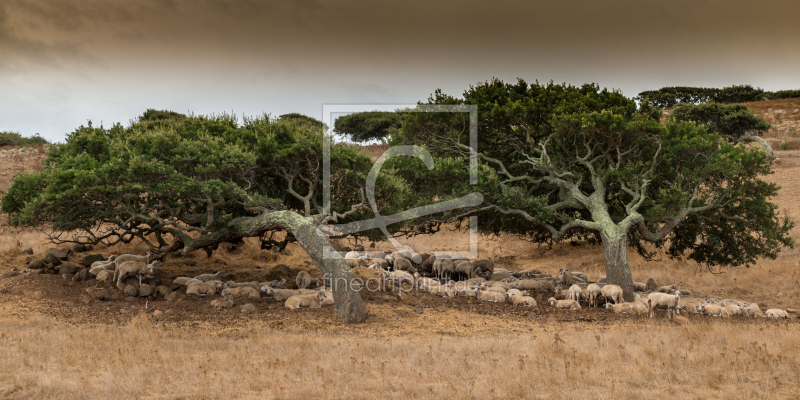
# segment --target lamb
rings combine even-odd
[[[301,271],[297,274],[296,279],[296,284],[299,289],[304,289],[308,288],[311,284],[312,280],[311,276],[305,271]]]
[[[479,300],[497,302],[505,302],[505,294],[497,292],[492,291],[488,291],[478,290],[475,297]]]
[[[573,284],[569,289],[568,294],[568,298],[575,301],[579,302],[581,297],[582,293],[581,287],[576,284]]]
[[[536,300],[529,296],[518,295],[515,293],[509,293],[508,298],[510,303],[517,306],[537,306]]]
[[[292,296],[287,299],[285,303],[285,307],[289,309],[297,309],[301,307],[317,308],[321,308],[322,304],[326,298],[326,293],[319,291],[315,294],[303,295],[298,295]]]
[[[150,262],[151,253],[149,251],[143,256],[134,255],[130,254],[126,254],[120,255],[115,257],[114,261],[115,263],[115,267],[117,268],[124,262],[128,261],[132,261],[141,262],[146,264]]]
[[[673,294],[677,289],[677,285],[673,284],[674,285],[658,287],[657,292],[669,294]]]
[[[126,275],[136,275],[139,280],[139,285],[141,285],[142,277],[145,276],[152,276],[155,272],[156,267],[162,264],[158,261],[153,261],[153,263],[147,264],[142,262],[130,261],[125,261],[117,266],[113,279],[116,280],[117,287],[119,287],[122,280]]]
[[[778,319],[780,318],[787,319],[789,318],[788,314],[785,310],[777,309],[768,309],[764,314],[765,317],[769,318]]]
[[[601,294],[609,301],[613,300],[615,304],[625,303],[623,296],[623,291],[621,287],[617,285],[605,285],[601,290]]]
[[[220,278],[222,278],[226,277],[226,273],[223,271],[218,271],[217,273],[213,274],[203,274],[196,277],[194,278],[200,280],[204,282],[207,282],[216,280],[220,280]]]
[[[217,284],[201,282],[196,282],[188,285],[186,292],[188,294],[194,294],[199,296],[214,295],[221,286],[222,285],[218,286]]]
[[[708,304],[696,306],[697,313],[715,316],[728,317],[731,315],[726,311],[724,307],[717,305]]]
[[[577,310],[582,308],[579,303],[573,300],[557,300],[553,297],[547,300],[550,305],[556,308],[572,310]]]
[[[241,287],[239,288],[226,288],[222,290],[221,295],[225,297],[229,297],[228,296],[236,298],[241,297],[247,297],[253,299],[260,299],[260,291],[251,287]]]
[[[509,295],[514,294],[512,295],[519,296],[528,296],[531,294],[527,291],[524,291],[524,292],[518,289],[512,288],[513,289],[509,289],[506,294]]]
[[[454,267],[452,259],[442,258],[437,258],[433,264],[433,274],[434,272],[441,281],[443,276],[447,276],[451,275],[454,271]]]
[[[600,286],[596,284],[590,284],[587,288],[590,306],[595,307],[597,306],[597,302],[598,298],[601,294],[602,290]]]
[[[649,294],[648,298],[650,302],[650,318],[653,318],[654,310],[657,308],[665,308],[667,317],[672,318],[675,313],[680,309],[680,293],[676,293],[673,295],[663,293],[655,292]]]
[[[609,309],[616,313],[631,314],[646,314],[650,309],[649,305],[641,302],[635,301],[637,302],[633,302],[617,304],[606,303],[606,309]]]
[[[645,286],[645,291],[649,291],[652,292],[657,290],[658,286],[656,280],[651,277],[647,279]]]

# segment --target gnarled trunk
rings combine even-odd
[[[618,285],[623,289],[624,297],[625,301],[634,301],[634,296],[631,271],[627,261],[627,232],[616,226],[610,229],[604,229],[601,233],[604,249],[606,272],[606,283]]]
[[[296,240],[309,255],[320,270],[331,278],[336,311],[337,315],[350,323],[364,321],[367,317],[367,311],[358,291],[353,284],[354,276],[350,268],[338,253],[332,251],[328,260],[323,257],[325,248],[329,243],[323,234],[311,220],[292,211],[285,210],[269,212],[253,217],[238,218],[232,221],[223,229],[194,238],[182,232],[172,229],[166,229],[178,239],[157,257],[161,258],[168,253],[179,249],[182,244],[184,251],[191,251],[207,247],[221,242],[235,240],[246,237],[258,237],[267,230],[283,229],[293,234]]]

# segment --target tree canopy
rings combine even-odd
[[[142,240],[158,253],[165,254],[177,250],[190,251],[245,237],[262,237],[274,231],[286,231],[294,235],[321,269],[334,275],[353,278],[342,259],[322,260],[323,238],[318,233],[318,224],[367,218],[363,186],[372,162],[366,153],[348,146],[331,145],[331,213],[324,212],[322,201],[322,155],[324,131],[305,119],[260,117],[245,119],[240,125],[234,117],[224,114],[213,116],[189,116],[160,113],[156,119],[149,112],[126,128],[118,124],[108,129],[83,125],[67,136],[66,144],[50,150],[43,171],[19,176],[2,199],[2,208],[13,225],[37,226],[49,223],[56,232],[82,231],[95,242],[109,244]],[[337,313],[349,320],[362,320],[365,313],[358,293],[337,293]],[[385,206],[390,191],[394,197],[403,193],[402,183],[384,173],[377,186],[376,201]]]
[[[475,189],[484,194],[484,205],[443,216],[442,221],[458,220],[469,215],[481,215],[479,228],[485,231],[518,233],[537,243],[583,238],[604,245],[609,282],[622,285],[627,297],[632,297],[632,281],[626,253],[629,245],[646,257],[653,257],[652,248],[662,248],[671,257],[692,259],[707,265],[751,265],[759,257],[776,257],[781,247],[794,245],[788,234],[794,223],[786,217],[781,217],[769,198],[776,195],[779,187],[760,178],[770,173],[771,158],[764,152],[737,146],[713,129],[676,118],[660,124],[660,112],[645,103],[640,107],[615,91],[600,90],[596,85],[581,86],[528,84],[521,80],[512,85],[495,80],[469,88],[460,99],[434,92],[429,104],[478,104],[478,132],[479,184],[475,188],[463,183],[444,195],[456,196]],[[442,173],[466,174],[465,156],[471,152],[467,132],[468,119],[464,114],[440,113],[409,113],[395,143],[423,144],[439,158],[450,160]],[[414,167],[403,173],[418,191],[442,189],[424,180],[414,181]],[[431,198],[432,193],[419,193],[420,198]],[[722,123],[715,129],[734,129]]]
[[[379,139],[385,139],[390,133],[393,128],[399,128],[402,124],[402,113],[388,112],[370,111],[372,112],[365,112],[355,113],[336,118],[334,125],[336,132],[347,136],[353,141],[358,142],[364,142]]]

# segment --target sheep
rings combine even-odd
[[[559,272],[561,276],[561,282],[563,286],[567,287],[571,287],[574,283],[573,276],[571,272],[566,269],[560,269]]]
[[[260,285],[256,282],[248,282],[238,283],[231,281],[227,281],[229,282],[225,282],[224,286],[227,288],[233,288],[250,287],[258,291],[259,291],[262,285]]]
[[[785,310],[777,309],[768,309],[764,314],[765,317],[770,318],[777,319],[782,318],[787,319],[789,318],[788,314]]]
[[[371,259],[378,259],[385,260],[385,259],[387,255],[385,252],[381,251],[369,251],[364,255],[366,255]]]
[[[729,313],[728,313],[724,307],[717,305],[707,304],[696,306],[697,312],[701,314],[724,317],[730,317]]]
[[[476,298],[479,300],[497,302],[505,302],[505,294],[497,292],[492,291],[488,291],[478,290],[476,293]]]
[[[437,258],[433,264],[433,274],[434,272],[441,281],[443,276],[447,276],[451,275],[454,271],[454,267],[452,259],[442,258]]]
[[[213,274],[203,274],[195,277],[195,279],[198,279],[204,282],[207,282],[216,280],[220,280],[220,278],[223,278],[227,276],[225,272],[223,271],[218,271],[217,273]]]
[[[389,268],[389,263],[387,260],[383,259],[374,258],[370,258],[367,262],[369,266],[377,265],[380,268],[385,270]]]
[[[155,272],[156,267],[162,264],[158,261],[153,261],[152,263],[148,264],[142,262],[130,261],[126,261],[117,266],[112,280],[115,280],[118,287],[119,287],[122,280],[126,275],[137,275],[139,282],[141,286],[142,276],[152,276]]]
[[[601,288],[601,293],[603,297],[610,301],[613,300],[615,304],[625,303],[623,296],[623,291],[621,287],[617,285],[606,285]]]
[[[674,285],[658,287],[657,292],[669,294],[673,294],[677,289],[677,285],[673,284]]]
[[[722,307],[727,311],[729,315],[739,315],[741,314],[741,310],[740,303],[728,303],[724,301],[719,305]]]
[[[649,306],[650,303],[648,298],[637,293],[634,298],[634,302],[639,302],[641,303]]]
[[[433,270],[433,265],[437,258],[435,255],[430,255],[428,258],[424,257],[424,254],[428,254],[423,252],[423,262],[420,264],[419,269],[425,272],[428,272]]]
[[[274,300],[279,301],[285,300],[293,296],[300,295],[302,294],[299,290],[283,289],[272,289],[272,296]]]
[[[430,286],[429,293],[440,296],[445,297],[453,298],[456,293],[453,288],[454,282],[451,281],[446,284]]]
[[[92,269],[99,266],[103,266],[105,269],[109,269],[109,266],[113,266],[112,270],[116,268],[115,259],[116,257],[112,255],[106,260],[97,261],[93,262],[90,266],[90,269]]]
[[[599,285],[595,284],[590,284],[587,288],[590,306],[595,307],[597,306],[597,300],[600,295],[601,295],[602,291],[601,287]]]
[[[384,271],[382,275],[383,279],[394,282],[396,281],[402,284],[402,282],[407,281],[413,285],[415,281],[414,276],[409,273],[405,271]]]
[[[489,259],[478,259],[471,262],[475,269],[475,274],[485,275],[491,277],[494,272],[494,264],[493,260]]]
[[[361,256],[358,252],[354,251],[350,251],[345,254],[344,259],[359,259]]]
[[[285,303],[285,307],[289,309],[297,309],[301,307],[317,308],[321,308],[323,303],[326,298],[326,293],[317,291],[315,294],[302,295],[298,295],[292,296],[287,299]]]
[[[577,279],[582,281],[585,282],[583,283],[588,282],[588,277],[585,273],[581,272],[570,271],[570,272],[572,275],[573,279]]]
[[[216,284],[201,282],[195,282],[187,286],[186,294],[194,294],[200,296],[212,295],[216,294],[216,290],[221,287]]]
[[[415,268],[410,260],[403,258],[399,258],[394,261],[393,267],[394,271],[405,271],[411,273],[417,272],[417,269]]]
[[[646,314],[650,310],[650,306],[651,305],[636,301],[638,302],[633,302],[617,304],[606,303],[606,309],[611,310],[616,313],[631,314]]]
[[[597,283],[606,283],[607,279],[607,277],[605,276],[601,276],[600,278],[599,276]]]
[[[246,297],[254,299],[260,299],[260,294],[259,290],[246,286],[247,287],[231,288],[226,288],[222,290],[221,295],[227,298],[228,296],[236,298],[239,297]]]
[[[473,278],[474,274],[475,268],[473,264],[467,260],[454,263],[454,273],[463,275],[468,279]]]
[[[367,268],[368,266],[367,262],[364,260],[359,258],[357,259],[344,259],[345,263],[351,268]]]
[[[572,284],[568,291],[568,298],[579,302],[582,294],[582,292],[581,287],[576,284]]]
[[[529,296],[519,295],[513,293],[508,293],[508,298],[510,303],[517,306],[537,306],[536,300]]]
[[[743,304],[739,304],[740,310],[740,314],[745,316],[754,317],[760,317],[764,315],[761,311],[757,304],[753,303],[748,305]]]
[[[651,278],[648,278],[645,284],[645,291],[649,291],[652,292],[657,290],[658,286],[656,281],[654,278],[650,277]]]
[[[654,310],[658,308],[665,308],[667,317],[672,318],[673,316],[680,307],[680,292],[673,295],[663,293],[655,292],[649,294],[648,298],[650,302],[650,318],[653,318]]]
[[[108,271],[105,265],[100,265],[98,266],[97,266],[90,268],[89,272],[93,275],[97,276],[101,271]],[[109,265],[113,265],[113,263],[112,263]]]
[[[311,276],[305,271],[301,271],[297,274],[296,279],[296,284],[299,289],[304,289],[308,288],[311,284],[312,280]]]
[[[707,303],[702,299],[695,298],[693,297],[686,297],[685,298],[683,294],[681,294],[681,309],[686,308],[690,308],[688,309],[693,310],[696,306],[701,305]]]
[[[645,292],[646,290],[646,284],[641,282],[633,282],[633,290],[636,292]]]
[[[578,310],[582,308],[579,303],[573,300],[557,300],[553,296],[548,300],[548,304],[556,308],[572,310]]]
[[[177,284],[183,286],[188,286],[189,284],[197,282],[197,283],[201,283],[203,282],[198,279],[187,277],[177,277],[173,282],[173,284]]]
[[[492,286],[488,287],[487,288],[485,284],[482,284],[480,288],[481,290],[489,292],[495,292],[500,293],[505,296],[507,294],[507,290],[504,287],[500,286]]]
[[[125,254],[116,256],[114,260],[115,268],[117,268],[124,262],[128,261],[132,261],[141,262],[146,264],[150,262],[150,257],[152,254],[148,251],[144,256],[140,256],[131,254]]]

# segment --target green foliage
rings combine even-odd
[[[240,124],[230,115],[181,117],[170,114],[146,114],[126,128],[116,125],[108,129],[82,125],[68,136],[66,144],[51,150],[44,169],[36,174],[24,174],[15,180],[2,200],[2,209],[13,225],[36,226],[49,223],[57,231],[83,230],[108,243],[141,239],[155,247],[166,245],[159,236],[166,232],[179,235],[191,232],[206,234],[224,230],[227,224],[241,217],[252,217],[271,210],[289,209],[308,217],[319,218],[322,210],[322,153],[323,131],[307,121],[291,118],[272,119],[267,116],[246,119]],[[361,201],[360,192],[372,163],[367,153],[347,146],[333,145],[331,149],[332,212],[343,213]],[[380,205],[385,206],[390,194],[402,193],[402,183],[383,173],[376,196]],[[370,214],[360,211],[349,218],[369,218]],[[158,243],[148,242],[147,234],[157,234]],[[105,224],[116,228],[95,230]],[[152,125],[155,120],[169,123]]]
[[[393,128],[399,128],[402,124],[402,114],[394,112],[385,112],[371,111],[351,114],[337,118],[334,125],[337,133],[349,136],[352,141],[361,142],[386,138],[390,133]]]
[[[800,97],[800,90],[788,90],[773,92],[765,91],[760,88],[755,88],[750,85],[735,85],[720,89],[716,88],[686,87],[666,87],[656,90],[640,92],[637,99],[658,108],[670,108],[680,104],[700,104],[712,102],[725,104]]]
[[[732,105],[727,105],[715,103],[697,105],[691,104],[683,104],[675,108],[670,117],[677,121],[692,121],[699,125],[706,125],[707,129],[726,137],[737,139],[746,134],[752,134],[760,136],[770,129],[770,125],[745,106],[740,104]]]
[[[795,145],[793,142],[784,142],[780,144],[780,149],[783,150],[790,150],[794,149]]]
[[[0,131],[0,146],[38,146],[50,143],[47,140],[41,137],[38,133],[33,136],[29,137],[24,137],[20,134],[16,132],[4,131]]]
[[[302,114],[296,113],[290,113],[286,114],[280,115],[278,119],[279,121],[292,122],[300,124],[306,124],[310,126],[315,128],[322,129],[324,126],[323,122],[308,116]]]

